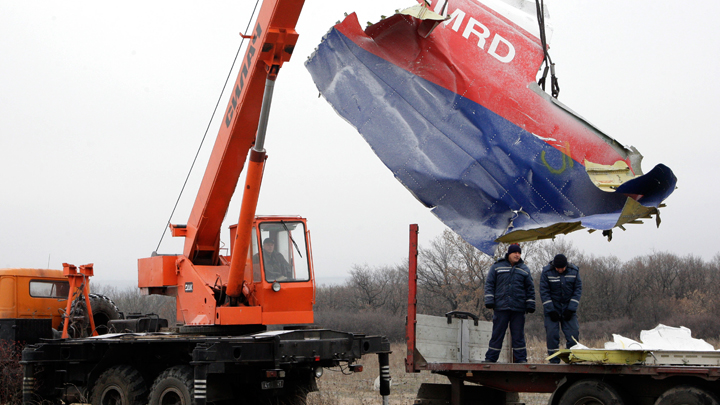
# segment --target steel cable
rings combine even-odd
[[[190,168],[168,220],[165,226],[159,242],[153,254],[154,256],[159,249],[167,230],[171,224],[172,218],[182,196],[203,145],[222,98],[232,74],[233,70],[245,41],[245,37],[243,37],[237,51],[227,76],[221,92],[219,96],[212,114],[200,143],[193,160]],[[247,33],[252,22],[260,0],[256,0],[251,16],[244,32]]]

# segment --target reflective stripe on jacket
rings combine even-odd
[[[493,264],[488,272],[485,285],[485,304],[493,304],[496,310],[507,310],[523,312],[529,309],[535,309],[535,295],[534,286],[530,270],[524,263],[522,259],[512,267],[506,256]]]
[[[568,263],[566,270],[561,274],[554,268],[552,261],[542,269],[540,283],[540,295],[544,312],[547,313],[553,311],[561,313],[566,309],[571,311],[576,312],[578,308],[582,292],[582,284],[578,267],[572,263]]]

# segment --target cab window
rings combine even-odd
[[[310,277],[304,224],[300,222],[281,221],[260,223],[260,237],[262,249],[262,261],[266,282],[308,281]]]
[[[32,280],[31,279],[29,286],[30,297],[39,298],[50,298],[67,299],[69,291],[69,283],[65,281]]]

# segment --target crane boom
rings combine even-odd
[[[196,264],[218,264],[220,229],[247,158],[248,152],[255,142],[266,80],[275,76],[284,62],[289,60],[298,37],[295,27],[305,0],[266,0],[262,6],[229,101],[208,165],[187,224],[185,228],[173,227],[173,236],[186,236],[184,255]]]
[[[186,238],[182,255],[156,255],[138,260],[138,286],[147,293],[176,296],[178,324],[202,328],[213,325],[260,327],[266,324],[313,323],[314,283],[309,238],[305,219],[297,216],[256,217],[255,213],[262,179],[265,159],[264,141],[273,89],[277,75],[284,62],[289,61],[298,38],[295,27],[305,0],[265,0],[261,8],[255,26],[248,38],[249,42],[199,190],[187,225],[170,225],[173,236]],[[230,255],[220,255],[220,231],[241,173],[247,165],[247,172],[238,224],[231,227]]]

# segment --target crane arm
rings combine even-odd
[[[173,236],[186,236],[184,255],[196,264],[218,264],[220,229],[247,158],[248,152],[255,142],[266,81],[274,80],[282,64],[290,59],[298,37],[295,27],[305,0],[266,0],[262,6],[229,101],[215,144],[188,222],[185,228],[173,226]],[[238,229],[238,233],[249,232],[249,229]]]

